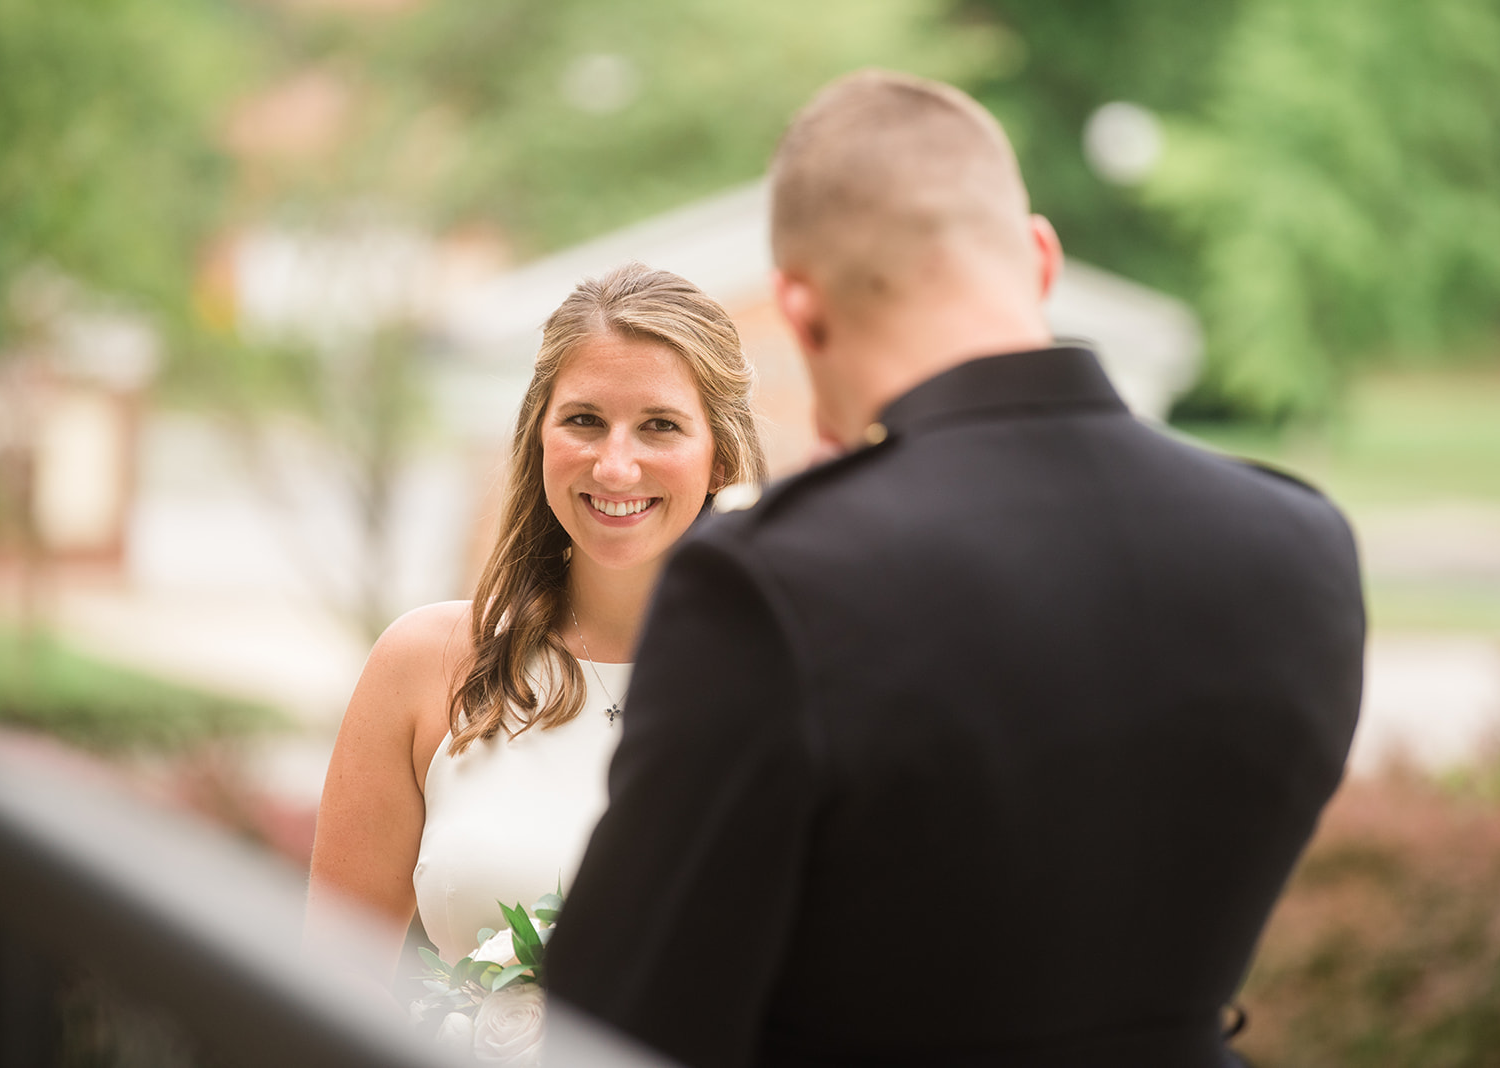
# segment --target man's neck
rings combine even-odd
[[[1054,342],[1039,309],[1035,316],[1014,315],[1005,309],[975,304],[947,303],[885,315],[867,329],[852,331],[828,364],[819,386],[827,421],[835,424],[836,435],[849,446],[862,440],[867,428],[892,401],[931,378],[975,358],[1045,348]]]

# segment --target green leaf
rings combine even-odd
[[[503,911],[512,931],[513,941],[518,950],[521,945],[537,946],[541,944],[539,936],[528,915],[518,904],[513,909],[502,906]]]
[[[424,946],[420,946],[416,948],[420,958],[436,973],[449,978],[452,974],[452,968],[431,950]]]
[[[489,962],[477,962],[467,957],[454,966],[451,982],[452,986],[461,986],[466,983],[474,981],[478,975],[484,971]]]
[[[481,946],[496,935],[497,931],[488,927],[486,927],[479,930],[476,934],[476,945]]]
[[[555,923],[560,911],[543,907],[539,907],[534,910],[534,914],[537,919],[549,924]]]
[[[517,940],[514,945],[517,960],[523,965],[530,967],[540,963],[540,943],[534,946]]]
[[[528,980],[527,974],[528,968],[524,965],[510,965],[502,970],[490,981],[489,990],[495,992],[507,986]]]
[[[533,908],[533,913],[539,919],[549,919],[542,914],[548,912],[554,915],[563,908],[563,898],[558,894],[550,893],[545,895],[536,902]]]

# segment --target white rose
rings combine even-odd
[[[473,1049],[477,1059],[504,1062],[517,1068],[535,1068],[540,1062],[540,1051],[543,1028],[544,991],[538,984],[517,984],[488,995],[480,1005],[474,1023]]]
[[[512,930],[506,929],[500,931],[486,941],[472,955],[473,960],[507,965],[516,959]],[[535,917],[528,917],[534,929],[545,939],[550,932]]]
[[[515,959],[513,936],[509,929],[505,929],[486,940],[472,956],[475,961],[506,964]]]
[[[435,1038],[438,1045],[459,1050],[468,1050],[472,1048],[475,1025],[473,1020],[463,1012],[454,1011],[448,1013],[441,1022]]]

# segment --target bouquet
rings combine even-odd
[[[519,903],[511,908],[497,901],[508,927],[504,930],[482,929],[476,934],[477,949],[451,966],[425,947],[418,949],[429,970],[421,979],[427,993],[410,1006],[414,1021],[431,1030],[439,1044],[470,1051],[478,1060],[505,1061],[520,1068],[530,1068],[538,1063],[542,1031],[546,948],[563,903],[561,893],[550,893],[538,900],[529,914]]]

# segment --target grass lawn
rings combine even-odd
[[[1269,462],[1291,470],[1324,489],[1356,516],[1362,511],[1461,500],[1500,505],[1500,363],[1490,367],[1434,371],[1378,371],[1354,381],[1340,412],[1324,430],[1278,430],[1229,424],[1182,423],[1175,428],[1220,450]]]
[[[283,714],[265,707],[169,683],[88,657],[41,632],[26,638],[14,628],[0,629],[0,724],[44,731],[79,747],[105,753],[138,752],[177,753],[208,739],[247,734],[289,725]]]

